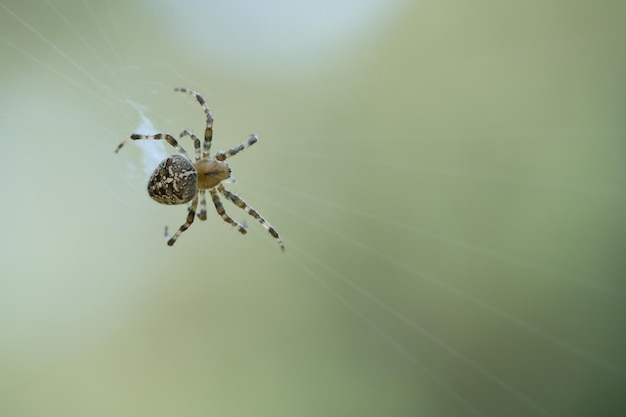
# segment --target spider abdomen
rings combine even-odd
[[[192,162],[182,155],[172,155],[161,162],[152,174],[148,183],[148,192],[151,198],[162,204],[172,205],[183,204],[192,200],[197,193],[198,185],[198,175]]]

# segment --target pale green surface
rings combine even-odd
[[[0,262],[0,416],[150,416],[620,416],[626,407],[626,215],[626,105],[626,2],[607,2],[332,2],[315,6],[302,2],[225,2],[201,6],[183,2],[2,2],[0,9],[0,131],[3,151]],[[133,142],[115,156],[114,147],[141,125],[142,114],[159,129],[175,135],[185,127],[202,132],[202,112],[189,97],[171,91],[176,85],[202,90],[216,116],[214,150],[235,146],[256,131],[261,141],[231,161],[237,182],[229,185],[278,228],[288,249],[284,255],[259,225],[247,218],[251,233],[242,237],[210,211],[209,221],[195,223],[172,249],[160,238],[164,224],[174,228],[184,221],[185,208],[160,206],[146,197],[143,158],[149,155]],[[246,216],[229,204],[227,210],[239,221]]]

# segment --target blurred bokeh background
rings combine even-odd
[[[626,406],[626,51],[625,1],[446,2],[385,0],[249,1],[0,1],[0,142],[2,146],[0,227],[0,415],[10,417],[47,416],[622,416]],[[251,228],[243,237],[211,211],[207,222],[196,221],[172,248],[164,245],[163,226],[174,229],[184,222],[186,208],[162,206],[151,201],[144,189],[150,172],[169,149],[157,143],[130,143],[115,155],[114,148],[136,130],[203,132],[203,113],[191,97],[172,91],[177,85],[202,92],[216,116],[213,150],[228,149],[256,132],[260,142],[230,161],[237,181],[229,185],[276,226],[288,247],[284,254],[260,225],[227,202],[227,212]]]

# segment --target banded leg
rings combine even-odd
[[[193,141],[194,143],[194,147],[195,161],[197,162],[201,159],[200,155],[201,149],[201,143],[199,138],[193,133],[190,130],[186,129],[184,131],[180,133],[179,137],[182,138],[185,136],[189,136]]]
[[[208,158],[210,154],[210,150],[211,146],[213,131],[213,124],[214,120],[213,116],[204,99],[200,94],[192,90],[184,88],[175,88],[175,91],[185,92],[195,97],[199,104],[201,105],[206,116],[206,125],[204,139],[203,153],[202,158]]]
[[[164,134],[160,133],[153,135],[143,135],[135,133],[130,136],[131,140],[151,139],[158,140],[162,139],[166,141],[173,147],[181,154],[188,158],[189,158],[188,154],[183,147],[179,144],[175,138],[168,134]],[[116,149],[116,153],[119,151],[126,142],[127,141],[123,141]]]
[[[240,233],[245,234],[247,233],[247,228],[242,225],[230,217],[226,212],[222,204],[218,194],[214,189],[210,189],[211,196],[217,212],[222,218],[226,222],[237,228]]]
[[[199,202],[199,208],[198,217],[201,221],[205,221],[207,218],[207,209],[206,194],[206,190],[200,189],[202,190],[198,190]]]
[[[280,238],[278,232],[272,227],[270,223],[265,220],[255,209],[250,206],[241,198],[237,195],[225,189],[223,185],[219,184],[217,188],[227,199],[231,201],[240,208],[244,210],[252,217],[258,220],[263,226],[277,242],[281,250],[285,250],[284,244]]]
[[[226,160],[228,158],[233,156],[256,143],[258,141],[258,137],[256,134],[252,134],[250,138],[245,142],[237,146],[236,146],[225,152],[223,151],[218,151],[215,156],[215,159],[222,161]]]
[[[169,246],[173,246],[176,241],[181,234],[188,229],[193,222],[195,217],[198,203],[198,194],[196,194],[192,201],[191,205],[189,207],[186,222],[182,225],[180,227],[172,237],[170,238],[167,231],[167,227],[165,230],[165,237]]]

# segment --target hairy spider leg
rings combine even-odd
[[[233,156],[254,144],[258,141],[258,137],[256,134],[252,134],[250,138],[245,142],[232,148],[225,152],[223,151],[218,151],[215,156],[215,160],[223,161]]]
[[[199,191],[198,189],[199,201],[199,208],[198,217],[201,221],[205,221],[207,218],[207,209],[206,194],[206,190],[202,189],[200,189]]]
[[[229,191],[230,190],[225,189],[223,185],[219,184],[217,188],[226,198],[245,211],[252,217],[258,220],[263,226],[277,242],[283,252],[285,249],[284,245],[277,231],[272,227],[270,223],[265,220],[254,208],[250,206],[240,197],[236,194]]]
[[[212,114],[202,95],[195,91],[184,88],[176,88],[173,90],[187,93],[195,97],[198,102],[202,107],[206,117],[206,125],[204,138],[203,153],[202,158],[208,158],[210,154],[213,132],[213,127],[214,119]]]
[[[209,190],[210,193],[217,212],[222,218],[225,222],[230,224],[236,228],[242,234],[247,234],[247,228],[236,221],[229,216],[226,212],[220,199],[218,194],[215,190],[215,188]]]
[[[185,224],[181,225],[174,235],[170,239],[166,227],[165,232],[165,236],[167,240],[167,244],[172,247],[176,241],[181,234],[188,229],[193,222],[195,218],[196,211],[198,203],[198,194],[196,194],[192,201],[190,206],[189,206],[187,218]]]
[[[185,150],[178,142],[174,137],[168,134],[159,133],[154,135],[143,135],[135,133],[130,136],[130,139],[135,140],[150,139],[159,140],[163,139],[164,140],[178,151],[178,152],[188,159],[190,158]],[[116,150],[116,153],[122,147],[125,141],[120,144]]]
[[[195,162],[198,162],[201,158],[201,142],[199,138],[193,133],[190,130],[186,129],[184,131],[180,133],[179,137],[182,138],[185,136],[188,136],[193,140],[194,144],[194,148]]]

